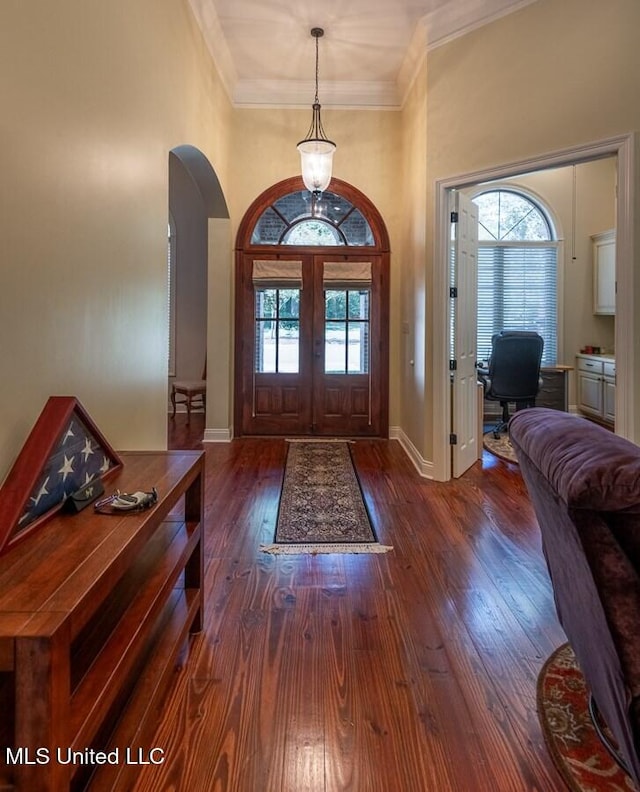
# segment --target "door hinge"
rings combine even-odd
[[[459,220],[459,215],[457,211],[452,211],[450,215],[450,222],[453,223],[457,223]]]
[[[449,444],[452,445],[456,445],[457,443],[457,434],[453,433],[452,432],[449,436]]]
[[[449,370],[452,371],[456,371],[457,369],[457,360],[453,359],[452,358],[449,362]]]
[[[458,288],[456,287],[450,287],[449,292],[449,294],[450,298],[454,299],[458,297]]]

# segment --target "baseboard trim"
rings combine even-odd
[[[217,443],[227,443],[231,442],[233,438],[233,434],[231,429],[211,429],[209,428],[205,430],[202,442]]]
[[[413,443],[409,438],[401,427],[390,427],[389,432],[389,438],[398,440],[401,446],[421,477],[433,479],[434,475],[433,463],[423,458]]]

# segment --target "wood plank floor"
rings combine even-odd
[[[206,524],[206,629],[195,640],[159,724],[154,746],[165,749],[165,764],[142,768],[135,792],[167,790],[258,792],[491,792],[558,791],[566,789],[545,748],[536,713],[536,678],[543,661],[565,638],[557,622],[535,519],[518,468],[488,455],[460,480],[444,484],[421,479],[396,441],[361,440],[354,443],[354,459],[380,541],[395,547],[391,553],[364,555],[272,556],[261,553],[258,545],[272,540],[286,450],[283,439],[245,439],[222,445],[207,443]],[[169,434],[172,447],[197,447],[204,428],[200,416],[194,416],[190,433],[179,415]]]

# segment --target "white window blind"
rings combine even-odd
[[[557,362],[557,243],[549,242],[540,243],[527,242],[514,244],[504,243],[480,243],[478,253],[478,356],[482,359],[488,359],[491,351],[491,341],[493,334],[505,330],[525,330],[538,332],[544,340],[543,364],[552,365]]]

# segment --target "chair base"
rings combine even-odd
[[[510,418],[509,409],[509,402],[500,401],[500,405],[502,408],[502,418],[492,431],[493,436],[496,440],[500,440],[500,434],[507,429]],[[535,399],[522,402],[515,402],[515,411],[517,412],[523,409],[526,409],[531,407],[535,407]]]

